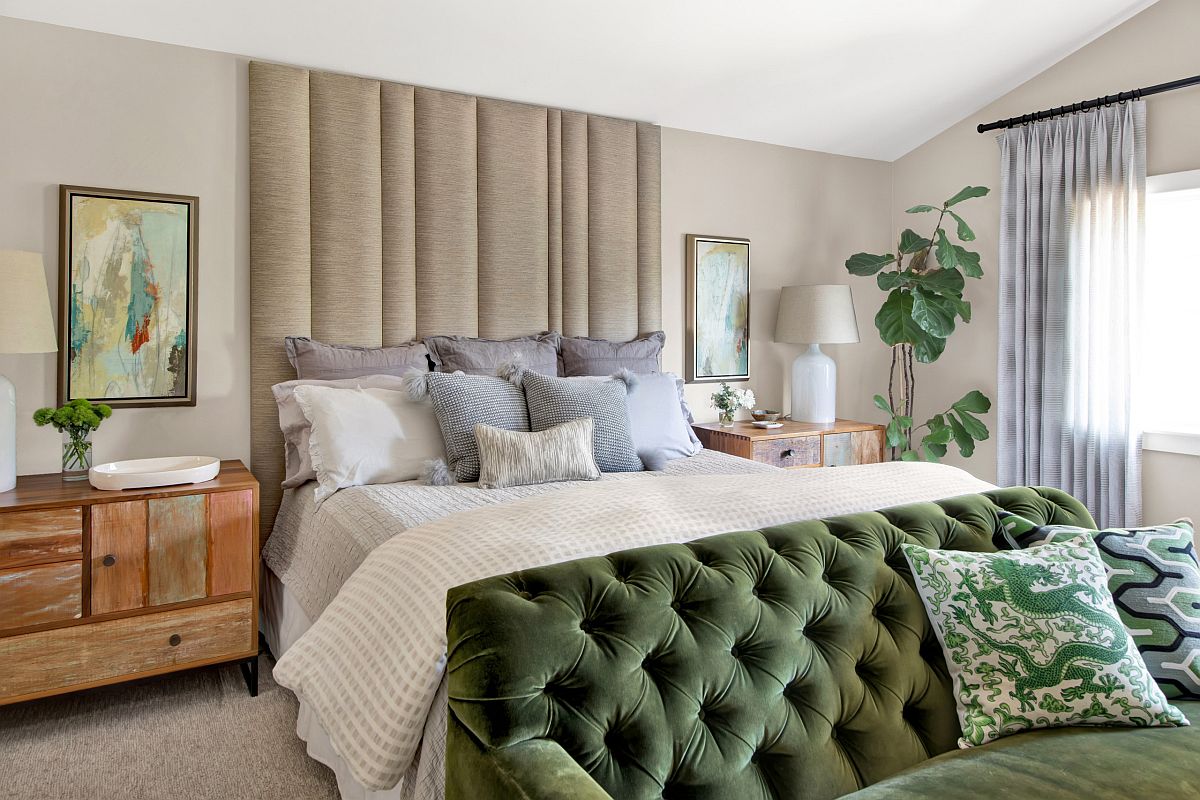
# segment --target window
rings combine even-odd
[[[1200,454],[1200,359],[1196,358],[1200,345],[1200,197],[1200,169],[1150,177],[1147,182],[1146,223],[1146,255],[1142,321],[1143,328],[1139,410],[1145,435],[1145,448]]]

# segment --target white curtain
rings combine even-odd
[[[1002,484],[1050,485],[1065,490],[1082,501],[1101,525],[1138,525],[1141,517],[1141,450],[1131,399],[1138,349],[1146,165],[1145,103],[1137,101],[1065,116],[1009,130],[998,137],[1001,150],[999,421],[999,476]]]

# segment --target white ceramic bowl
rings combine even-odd
[[[220,472],[220,462],[218,458],[203,456],[177,456],[112,462],[92,467],[89,471],[89,480],[92,486],[101,490],[121,490],[198,483],[213,479]]]

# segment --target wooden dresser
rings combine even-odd
[[[58,474],[20,477],[14,490],[0,494],[0,705],[219,662],[240,661],[252,695],[257,691],[259,541],[258,536],[259,486],[240,461],[225,461],[217,478],[201,484],[124,491],[98,491],[85,481],[65,483]]]
[[[696,435],[706,448],[785,468],[833,467],[877,463],[884,459],[884,425],[840,419],[829,425],[783,421],[779,428],[760,428],[747,421],[735,422],[732,427],[722,427],[717,423],[704,423],[692,425]]]

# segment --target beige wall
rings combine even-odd
[[[0,156],[0,247],[43,251],[51,287],[57,286],[57,184],[66,183],[200,195],[199,401],[196,409],[120,410],[96,436],[98,460],[193,452],[248,459],[248,342],[247,141],[245,60],[233,56],[0,18],[0,103],[9,122]],[[841,157],[669,129],[663,129],[664,324],[669,335],[666,365],[682,372],[683,306],[683,235],[690,232],[743,236],[753,240],[752,382],[763,403],[780,407],[788,401],[782,386],[798,346],[771,343],[778,288],[788,283],[842,281],[841,262],[853,250],[884,247],[890,211],[890,167],[886,163]],[[18,472],[24,474],[57,470],[58,435],[28,422],[32,410],[55,400],[55,356],[0,356],[0,368],[18,388]],[[863,344],[830,349],[842,363],[842,413],[852,416],[865,410],[860,398],[870,395],[856,353],[887,352],[869,334]],[[702,419],[713,418],[706,399],[714,387],[700,386],[687,390]],[[860,302],[868,334],[873,308]]]
[[[231,56],[0,18],[0,107],[3,111],[3,132],[0,136],[0,248],[43,252],[53,303],[57,309],[58,233],[57,190],[60,183],[196,195],[200,196],[198,406],[194,409],[134,409],[118,411],[95,436],[97,460],[189,453],[248,458],[248,294],[246,62]],[[37,407],[55,402],[56,358],[52,355],[0,355],[0,373],[10,376],[18,391],[18,474],[57,471],[61,442],[52,428],[37,429],[28,418]]]
[[[683,374],[684,342],[684,236],[690,233],[749,238],[751,243],[751,380],[734,386],[753,388],[761,406],[788,409],[790,364],[803,346],[772,342],[780,287],[788,284],[848,282],[842,262],[855,250],[886,248],[890,218],[890,165],[884,162],[844,157],[666,128],[662,133],[663,321],[669,339],[664,354],[664,368]],[[889,353],[874,334],[875,286],[854,287],[862,343],[827,347],[839,366],[839,415],[854,417],[870,412],[870,396],[877,391],[880,375],[867,369],[873,358],[881,365]],[[685,390],[698,420],[716,419],[707,401],[717,386],[697,383]]]
[[[950,403],[967,389],[976,386],[995,398],[997,346],[998,172],[998,150],[993,134],[976,134],[975,124],[1193,75],[1197,72],[1196,32],[1200,30],[1200,4],[1191,0],[1162,0],[1137,16],[894,163],[894,223],[897,228],[915,221],[902,210],[917,203],[938,203],[968,183],[990,186],[994,194],[961,207],[978,235],[977,243],[987,275],[981,282],[970,282],[969,295],[977,318],[953,338],[938,364],[919,370],[918,383],[920,418]],[[1148,172],[1155,174],[1200,168],[1200,88],[1148,97]],[[1151,523],[1188,514],[1200,520],[1200,458],[1147,451],[1144,472],[1144,518]],[[996,479],[995,440],[985,443],[969,463],[969,469],[987,481]],[[995,413],[988,420],[989,428],[996,431]]]

